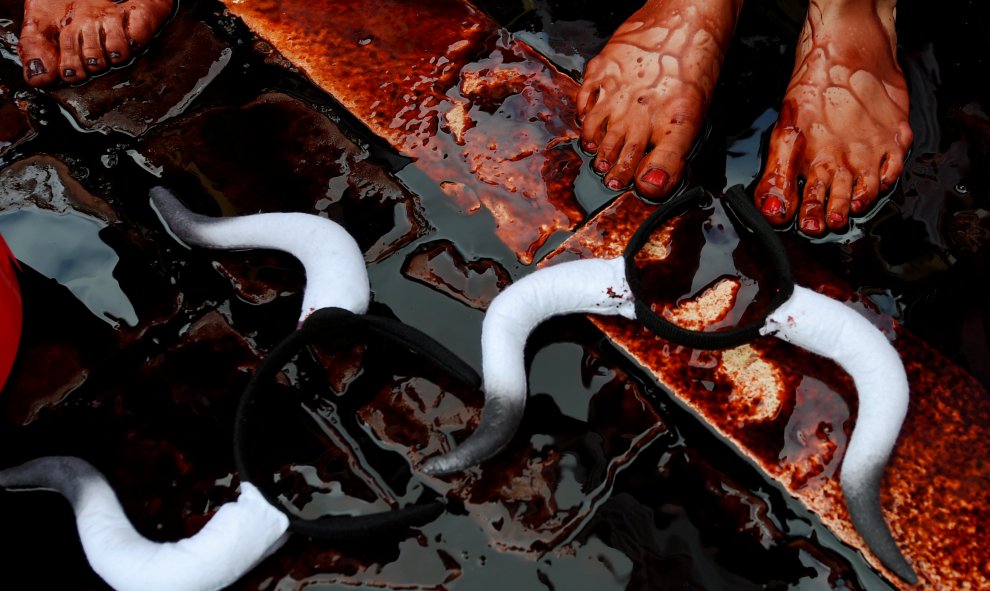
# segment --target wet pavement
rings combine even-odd
[[[0,0],[0,229],[24,268],[25,333],[18,359],[0,403],[3,466],[47,454],[80,454],[106,473],[139,531],[156,540],[193,534],[238,487],[230,449],[233,410],[241,390],[268,350],[294,327],[305,279],[296,260],[276,252],[210,252],[182,247],[165,231],[148,204],[148,188],[163,183],[201,214],[232,215],[257,211],[302,211],[329,216],[353,232],[369,265],[375,313],[396,317],[438,339],[478,367],[481,314],[496,293],[545,258],[617,252],[649,205],[604,189],[574,142],[573,75],[635,3],[595,9],[588,3],[538,5],[387,2],[242,3],[186,2],[152,48],[135,63],[78,86],[37,92],[23,84],[14,54],[21,4]],[[530,339],[530,401],[521,431],[505,453],[464,475],[435,479],[416,474],[417,463],[463,438],[476,423],[482,399],[393,347],[373,341],[299,358],[288,372],[259,449],[287,503],[304,515],[361,511],[411,502],[429,489],[448,498],[448,512],[435,522],[392,539],[338,547],[297,536],[232,589],[495,589],[890,589],[857,549],[838,501],[835,474],[855,410],[848,379],[819,361],[758,342],[729,354],[707,355],[657,343],[630,326],[567,317],[545,324]],[[978,7],[960,1],[955,36],[926,27],[921,7],[901,7],[905,67],[911,86],[916,143],[902,181],[881,207],[838,238],[812,241],[785,235],[806,283],[855,302],[900,348],[924,403],[912,408],[883,501],[933,590],[990,579],[978,532],[987,526],[990,357],[987,301],[976,286],[987,276],[990,229],[985,163],[990,159],[988,98],[965,82],[990,54]],[[713,191],[754,178],[800,16],[794,3],[780,1],[747,7],[713,107],[711,129],[687,180]],[[67,505],[52,494],[1,494],[0,514],[19,543],[1,559],[10,582],[75,589],[106,589],[84,562]],[[675,300],[726,271],[762,280],[761,267],[701,220],[681,238],[696,254],[680,262],[677,285],[656,285]],[[782,372],[780,396],[726,384],[750,378],[746,371]]]

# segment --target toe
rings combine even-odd
[[[96,23],[90,23],[90,25],[83,28],[81,38],[81,54],[84,66],[87,72],[92,73],[100,72],[107,68],[106,58],[100,38],[100,31]]]
[[[625,128],[618,126],[609,126],[601,139],[596,157],[593,164],[594,169],[599,173],[605,175],[611,171],[618,159],[622,150],[625,140]]]
[[[581,133],[581,143],[582,147],[586,152],[594,154],[598,152],[607,126],[607,111],[600,101],[585,116],[582,124]]]
[[[598,95],[598,88],[597,84],[586,83],[579,89],[576,99],[576,111],[578,120],[583,122],[587,114],[597,101]]]
[[[799,131],[792,126],[775,127],[772,133],[766,167],[754,194],[755,204],[767,220],[774,224],[785,224],[794,218],[799,200],[797,188],[797,177],[796,162],[803,152],[804,140]]]
[[[864,214],[875,203],[879,194],[879,177],[876,173],[862,171],[854,180],[852,195],[852,199],[850,205],[850,212],[855,215]]]
[[[848,219],[853,187],[853,176],[847,168],[841,167],[835,171],[829,191],[827,206],[826,222],[831,230],[839,230],[845,226]]]
[[[642,127],[634,127],[626,131],[620,153],[614,161],[614,165],[605,178],[605,183],[610,189],[617,190],[630,186],[634,177],[637,168],[643,158],[647,146],[648,130]]]
[[[798,224],[802,233],[811,236],[819,236],[826,232],[826,215],[825,206],[832,179],[831,167],[827,165],[815,165],[812,169],[807,178],[804,186],[798,218]]]
[[[667,119],[667,124],[654,129],[652,139],[654,147],[639,164],[636,176],[636,187],[643,196],[653,199],[661,199],[667,196],[680,180],[687,157],[693,147],[700,125],[700,119],[680,117]]]
[[[129,60],[131,56],[131,49],[127,39],[121,19],[115,14],[104,19],[102,26],[106,56],[111,65],[119,65]]]
[[[850,214],[857,215],[865,213],[877,200],[879,194],[880,180],[880,162],[878,157],[865,150],[863,152],[855,151],[850,156],[850,163],[853,175],[852,197],[849,208]]]
[[[600,77],[597,75],[596,58],[592,58],[587,65],[583,82],[576,97],[576,109],[578,117],[582,120],[598,101],[600,86]]]
[[[57,38],[52,34],[46,34],[39,30],[36,24],[31,22],[25,22],[19,41],[18,51],[23,67],[24,80],[30,85],[38,87],[52,84],[58,80],[58,68],[59,60]]]
[[[880,176],[880,191],[885,192],[894,186],[902,173],[904,169],[904,160],[903,155],[888,152],[883,157],[881,163],[879,172]]]
[[[59,74],[65,82],[76,83],[85,80],[88,75],[83,63],[81,52],[81,39],[80,30],[74,26],[63,28],[59,36],[60,57],[59,64]]]
[[[645,197],[656,200],[665,198],[677,185],[680,180],[683,170],[685,161],[683,152],[669,150],[664,147],[655,147],[646,156],[640,164],[636,177],[636,186],[639,193]]]

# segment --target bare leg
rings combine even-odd
[[[72,83],[82,82],[91,75],[104,71],[110,66],[126,62],[135,50],[147,44],[172,12],[174,0],[25,0],[24,17],[18,51],[24,68],[24,79],[33,86],[46,86],[60,79]]]
[[[676,186],[682,175],[686,157],[695,141],[713,92],[724,54],[730,41],[743,0],[647,0],[646,4],[621,26],[598,55],[588,62],[577,105],[583,126],[581,136],[584,149],[596,155],[593,165],[598,172],[605,174],[605,184],[616,191],[634,181],[640,193],[651,198],[664,197]]]
[[[893,186],[902,171],[904,159],[913,139],[908,117],[909,96],[903,74],[897,63],[894,24],[896,0],[811,0],[808,14],[798,45],[795,67],[770,144],[767,164],[755,194],[756,204],[768,220],[781,225],[797,217],[801,231],[813,236],[845,228],[849,215],[865,212],[876,200],[879,194]],[[804,179],[803,199],[799,192],[798,179]]]

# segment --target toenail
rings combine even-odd
[[[851,208],[853,212],[859,213],[864,207],[863,202],[858,199],[854,199],[851,203]]]
[[[611,168],[611,164],[606,160],[601,160],[595,163],[595,168],[598,172],[603,173],[607,173]]]
[[[121,53],[116,51],[113,51],[109,52],[109,57],[113,60],[117,60],[121,58]]]
[[[590,152],[594,152],[596,151],[598,147],[596,143],[592,142],[588,141],[590,142],[585,142],[583,145],[585,151]]]
[[[43,63],[40,59],[31,59],[27,64],[27,68],[28,78],[32,78],[46,73],[47,71]]]
[[[616,179],[611,179],[606,182],[606,185],[609,189],[617,191],[622,189],[623,185]]]
[[[99,65],[99,61],[97,58],[91,57],[92,58],[87,58],[86,63],[89,66],[95,67]]]
[[[656,168],[651,168],[640,178],[645,182],[655,186],[660,189],[664,188],[669,179],[669,175],[663,170]]]
[[[844,219],[842,215],[836,212],[833,212],[828,215],[828,221],[831,226],[836,226],[840,225],[844,223]]]
[[[762,208],[763,215],[772,216],[778,216],[783,214],[784,210],[783,203],[778,197],[772,195],[765,198]]]
[[[70,68],[66,68],[63,72],[63,77],[66,78],[70,78],[75,77],[76,73],[74,69]]]
[[[820,226],[818,220],[814,219],[805,219],[801,225],[802,229],[805,233],[812,234],[817,234],[820,230]]]

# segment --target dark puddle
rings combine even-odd
[[[309,83],[259,57],[245,31],[212,2],[186,2],[184,30],[210,58],[183,67],[167,104],[88,108],[127,116],[98,132],[83,132],[76,100],[93,90],[85,86],[48,95],[25,88],[7,47],[0,65],[0,167],[45,153],[65,164],[75,180],[106,201],[116,219],[99,219],[74,204],[66,214],[30,207],[2,208],[0,229],[24,265],[25,342],[3,401],[2,464],[51,453],[81,454],[106,472],[140,531],[159,540],[189,534],[237,490],[229,449],[233,403],[262,354],[294,325],[303,279],[295,262],[281,254],[190,252],[169,238],[147,206],[147,188],[165,182],[207,213],[294,209],[324,213],[345,223],[366,251],[377,313],[395,316],[427,332],[479,367],[481,311],[499,286],[530,271],[498,238],[490,215],[465,216],[435,182],[391,152]],[[342,547],[296,538],[231,589],[714,589],[887,590],[870,568],[641,374],[583,319],[566,317],[546,324],[530,339],[530,402],[521,432],[504,455],[461,480],[420,482],[403,456],[432,453],[473,426],[480,397],[422,369],[419,359],[376,343],[297,362],[289,373],[291,384],[316,384],[299,392],[281,387],[262,446],[288,502],[306,514],[358,510],[409,501],[431,488],[451,493],[452,511],[410,535]],[[986,70],[988,40],[979,8],[960,2],[955,10],[901,2],[903,62],[910,79],[917,139],[906,172],[883,206],[835,239],[791,242],[855,285],[857,291],[990,386],[987,301],[978,287],[987,274],[990,228],[986,173],[990,142],[987,99],[965,81]],[[801,13],[798,2],[749,2],[712,108],[712,132],[692,163],[691,178],[711,189],[752,181],[788,72]],[[104,590],[83,559],[67,507],[53,494],[1,494],[0,519],[17,542],[3,556],[5,584]],[[478,2],[479,6],[573,75],[638,3]],[[585,161],[574,185],[587,217],[612,199]],[[174,62],[165,50],[149,56],[148,74],[115,71],[133,93]],[[732,267],[683,270],[679,297]],[[785,425],[780,438],[792,442],[810,426]],[[704,234],[692,242],[703,260]],[[16,33],[17,20],[0,23]]]
[[[117,253],[99,237],[100,230],[106,226],[99,221],[76,214],[61,215],[36,209],[20,209],[0,216],[0,231],[10,247],[21,254],[18,260],[65,287],[96,316],[114,324],[119,323],[134,327],[138,321],[135,310],[113,276],[119,260]]]

